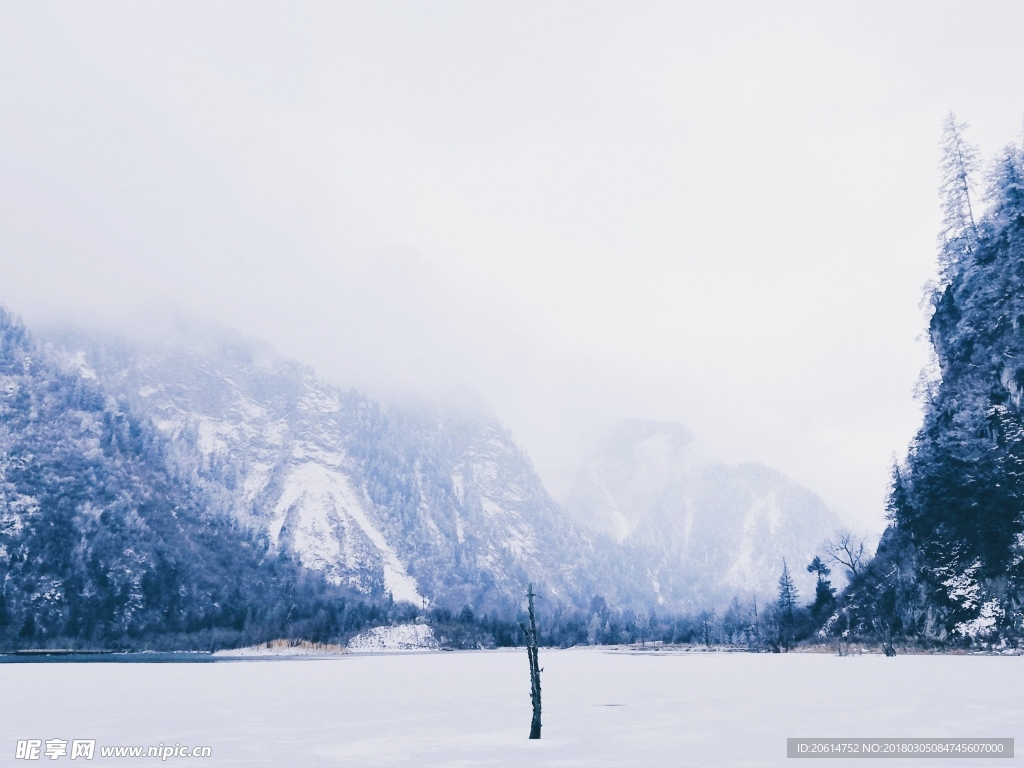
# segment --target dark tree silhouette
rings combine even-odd
[[[534,599],[535,595],[531,583],[529,583],[527,592],[528,604],[529,626],[521,625],[526,638],[526,645],[530,666],[532,717],[529,739],[541,739],[541,690],[539,661]]]

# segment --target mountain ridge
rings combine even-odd
[[[569,523],[544,489],[529,460],[500,423],[482,415],[429,409],[384,408],[353,390],[345,392],[321,382],[308,368],[283,360],[255,365],[236,347],[231,355],[138,352],[95,344],[88,349],[64,349],[65,357],[86,359],[102,381],[148,416],[175,446],[177,468],[206,487],[227,512],[267,539],[271,548],[289,549],[303,564],[367,594],[384,594],[424,606],[438,600],[446,605],[512,610],[528,578],[546,584],[556,598],[580,604],[591,597],[587,563],[565,566],[586,557],[590,545]],[[574,542],[568,554],[564,542]]]
[[[682,425],[632,420],[620,426],[620,441],[591,480],[617,484],[618,528],[585,521],[578,504],[561,506],[550,497],[527,455],[495,416],[422,404],[386,407],[354,390],[343,390],[321,381],[309,367],[277,356],[262,345],[231,343],[176,344],[139,343],[77,331],[50,333],[38,352],[74,386],[84,386],[151,435],[154,469],[201,501],[203,519],[231,529],[263,558],[280,558],[325,581],[325,587],[372,602],[395,600],[421,608],[466,606],[479,613],[516,615],[527,580],[545,589],[550,609],[585,609],[598,595],[609,604],[641,610],[696,611],[723,605],[746,588],[770,594],[783,556],[799,558],[818,542],[803,541],[800,547],[765,547],[784,508],[800,496],[793,483],[771,469],[753,464],[728,467],[701,453],[698,442]],[[754,523],[732,527],[735,541],[726,546],[713,535],[723,514],[730,519],[752,515]],[[707,540],[701,548],[688,544],[695,537]],[[632,483],[633,496],[618,491]]]

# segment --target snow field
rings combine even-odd
[[[0,664],[0,765],[13,765],[16,739],[95,738],[98,744],[164,744],[212,745],[213,757],[202,762],[208,766],[775,766],[795,765],[785,757],[787,736],[868,737],[1013,737],[1024,750],[1024,657],[941,656],[835,656],[824,654],[635,653],[594,649],[541,650],[544,711],[543,739],[528,742],[530,713],[528,667],[525,651],[341,655],[334,659],[223,662],[208,664],[52,663]],[[949,765],[949,760],[872,760],[870,767]],[[978,759],[966,765],[1012,766],[1012,760]],[[123,760],[103,760],[98,754],[93,764],[128,764]]]

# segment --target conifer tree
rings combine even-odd
[[[787,566],[785,559],[783,561],[783,569],[778,584],[778,608],[781,616],[786,623],[792,624],[794,617],[793,613],[797,603],[798,595],[797,590]]]
[[[816,573],[817,577],[816,584],[815,599],[810,609],[812,617],[818,620],[822,619],[827,611],[831,610],[835,600],[835,591],[827,577],[831,574],[831,569],[821,560],[819,556],[815,556],[811,563],[807,567],[808,572]]]
[[[820,557],[816,555],[807,567],[807,572],[817,573],[817,583],[821,584],[825,579],[831,573],[831,569],[821,561]]]
[[[940,193],[942,198],[943,228],[939,238],[940,246],[940,269],[944,278],[974,249],[977,236],[977,229],[971,197],[979,162],[977,148],[966,141],[964,134],[968,124],[958,122],[951,110],[943,122],[940,167],[941,176]]]

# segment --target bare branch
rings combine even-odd
[[[835,536],[824,544],[826,558],[845,567],[854,577],[861,573],[867,557],[865,539],[854,534],[850,531],[845,529],[836,532]]]

